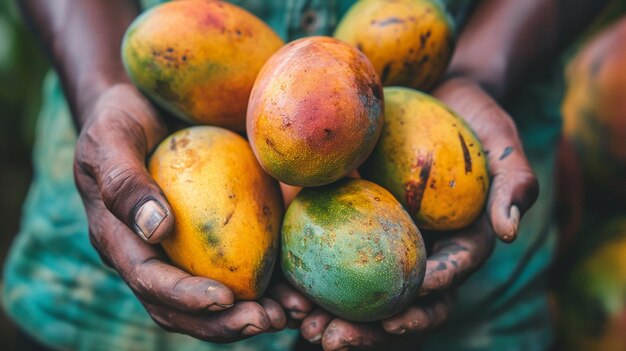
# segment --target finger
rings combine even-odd
[[[194,277],[181,270],[166,263],[164,255],[159,247],[148,245],[135,235],[122,223],[105,209],[103,202],[87,198],[85,202],[89,223],[90,238],[97,251],[116,269],[131,288],[139,297],[151,303],[166,306],[179,311],[197,313],[212,311],[218,311],[230,308],[234,301],[234,296],[231,290],[216,281],[200,277]],[[85,188],[87,192],[96,187],[95,182]]]
[[[82,131],[77,145],[76,162],[79,170],[93,177],[98,185],[100,196],[109,211],[146,241],[152,243],[160,242],[171,233],[174,227],[174,217],[171,209],[160,189],[146,169],[145,160],[150,149],[165,136],[166,130],[156,116],[156,113],[143,97],[134,97],[126,100],[124,109],[102,106],[97,106],[95,110],[96,117]]]
[[[285,283],[279,283],[269,289],[268,295],[283,307],[290,318],[296,320],[302,320],[311,312],[313,305],[307,298]]]
[[[297,195],[302,188],[301,187],[289,185],[281,182],[280,184],[282,195],[283,193],[283,199],[286,209],[289,205]]]
[[[494,236],[486,216],[483,216],[469,227],[452,233],[436,241],[432,254],[427,260],[425,277],[419,292],[419,296],[431,295],[435,293],[445,291],[461,283],[485,262],[492,252],[494,245]],[[435,235],[443,236],[447,234],[439,233]]]
[[[386,339],[385,332],[377,324],[369,323],[356,323],[348,322],[339,318],[335,318],[327,327],[322,337],[322,343],[323,349],[327,351],[342,350],[351,348],[366,349],[371,349],[381,345]]]
[[[513,120],[482,88],[473,82],[463,79],[454,79],[442,84],[433,94],[446,103],[468,122],[479,138],[487,155],[492,178],[491,188],[487,205],[487,210],[496,235],[505,242],[513,241],[517,236],[520,219],[525,212],[534,202],[538,195],[538,182],[524,154],[522,143]]]
[[[384,330],[392,334],[398,334],[423,332],[435,329],[443,325],[448,320],[452,305],[452,300],[449,294],[442,294],[426,300],[421,300],[410,306],[401,312],[381,322]]]
[[[300,328],[302,337],[306,339],[310,342],[314,344],[318,344],[322,341],[322,336],[326,328],[333,318],[329,313],[321,309],[317,309],[307,317],[303,320]]]
[[[257,303],[249,301],[241,302],[236,304],[229,310],[212,314],[207,316],[196,316],[183,313],[161,306],[142,301],[153,320],[160,326],[166,330],[186,334],[196,338],[208,341],[222,343],[235,341],[248,338],[255,335],[268,331],[271,327],[270,319],[262,306]]]
[[[263,307],[269,317],[271,329],[273,331],[277,331],[281,330],[285,328],[287,322],[287,318],[283,310],[279,304],[273,300],[267,298],[263,298],[259,300],[259,304]]]
[[[495,234],[502,240],[506,242],[511,242],[517,237],[519,225],[522,216],[537,199],[539,190],[538,180],[531,169],[520,145],[509,145],[500,140],[488,145],[490,151],[489,162],[493,178],[487,208]]]

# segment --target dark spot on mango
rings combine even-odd
[[[234,211],[231,211],[226,217],[223,223],[223,226],[226,226],[230,221],[234,213]]]
[[[333,131],[331,129],[325,128],[324,129],[325,138],[328,139],[332,137],[333,133]]]
[[[442,271],[447,269],[448,268],[446,263],[442,261],[438,263],[436,270],[438,271]]]
[[[382,89],[380,85],[376,84],[372,84],[371,86],[370,84],[370,88],[374,97],[379,100],[381,100],[383,96]]]
[[[170,141],[170,150],[175,151],[176,151],[176,139],[174,136]]]
[[[168,80],[160,79],[155,80],[155,86],[154,91],[160,96],[168,100],[177,102],[182,101],[180,97],[172,88]]]
[[[381,76],[381,80],[383,83],[383,85],[386,81],[388,77],[391,70],[391,66],[392,64],[393,63],[389,62],[384,65],[383,70]]]
[[[420,34],[420,48],[422,49],[424,48],[427,41],[429,39],[431,35],[431,31],[429,29],[426,33]]]
[[[417,164],[421,169],[419,175],[419,180],[411,180],[405,184],[405,198],[409,212],[414,215],[418,213],[421,208],[421,204],[431,171],[433,160],[432,153],[429,153],[425,159],[420,157],[417,162]]]
[[[211,222],[208,222],[201,224],[198,229],[204,234],[204,237],[207,244],[208,245],[212,247],[217,247],[220,243],[220,238],[214,232],[214,224]]]
[[[472,171],[472,161],[471,156],[470,154],[464,138],[461,133],[458,133],[458,134],[460,141],[463,154],[465,170],[465,174],[473,172]]]
[[[395,17],[391,17],[377,23],[379,25],[377,26],[383,27],[394,24],[404,23],[405,21],[399,18]]]
[[[275,146],[271,139],[267,138],[265,140],[267,145],[275,152],[279,155],[282,156],[284,156],[284,153],[278,150]]]

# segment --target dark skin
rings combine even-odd
[[[231,291],[220,283],[204,278],[192,276],[168,264],[163,252],[155,245],[171,234],[175,222],[171,208],[145,168],[147,154],[169,133],[164,121],[146,99],[133,87],[123,69],[119,53],[123,32],[140,10],[135,2],[126,0],[54,0],[20,0],[20,5],[48,52],[61,78],[79,133],[75,163],[75,179],[83,200],[88,218],[90,239],[106,263],[115,269],[135,293],[155,321],[164,328],[214,342],[229,342],[300,323],[304,337],[320,342],[329,350],[351,347],[375,347],[394,334],[423,332],[441,325],[447,318],[454,289],[484,262],[491,252],[495,235],[508,242],[516,238],[520,217],[537,197],[537,184],[525,158],[513,122],[492,97],[504,98],[508,89],[533,61],[501,67],[473,59],[472,42],[489,33],[496,33],[505,38],[513,38],[526,28],[522,19],[517,26],[502,29],[484,28],[478,19],[473,19],[461,38],[449,78],[433,93],[467,119],[490,152],[490,166],[494,176],[493,185],[485,215],[469,229],[447,235],[436,243],[427,267],[427,273],[420,299],[404,311],[380,324],[354,324],[334,317],[320,310],[309,315],[314,308],[312,304],[285,284],[276,284],[269,289],[269,297],[257,301],[235,302]],[[544,1],[490,0],[478,12],[495,16],[504,5],[533,7]],[[514,47],[494,48],[503,52],[509,63],[514,55]],[[498,67],[497,74],[483,73],[485,67]],[[527,12],[518,12],[517,17],[526,18]],[[542,55],[527,53],[533,59]],[[507,77],[500,86],[500,77]],[[509,149],[507,157],[499,159]]]
[[[79,133],[75,158],[75,180],[82,197],[88,218],[90,240],[105,262],[118,271],[153,318],[163,328],[213,342],[232,342],[264,332],[284,329],[288,317],[280,304],[290,307],[299,296],[284,284],[277,284],[270,289],[276,298],[263,298],[258,301],[235,302],[232,292],[225,286],[209,279],[192,276],[170,265],[159,246],[154,245],[170,235],[174,226],[173,214],[162,193],[145,168],[145,161],[149,152],[169,133],[164,121],[146,99],[131,83],[124,71],[120,57],[121,39],[126,28],[139,12],[137,2],[125,0],[83,0],[79,1],[61,0],[21,0],[19,5],[49,54],[60,77]],[[137,223],[134,216],[145,203],[155,204],[163,216],[158,223],[150,222]],[[311,309],[308,300],[295,303],[303,309]]]

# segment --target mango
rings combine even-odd
[[[285,46],[273,56],[261,70],[252,90],[247,113],[247,133],[254,152],[264,169],[275,178],[286,184],[301,186],[317,186],[327,184],[340,179],[359,166],[371,152],[379,136],[382,125],[383,109],[383,94],[380,82],[372,66],[364,55],[349,45],[329,37],[311,37],[295,41]]]
[[[390,87],[385,89],[385,119],[382,133],[379,141],[371,156],[359,170],[363,178],[370,180],[388,189],[408,211],[420,229],[439,230],[443,231],[463,228],[473,222],[482,211],[488,194],[490,181],[486,158],[480,142],[468,125],[450,109],[438,100],[426,94],[408,88]]]
[[[362,0],[355,3],[340,22],[333,36],[355,46],[367,56],[374,66],[384,86],[404,86],[428,91],[444,74],[453,54],[455,42],[454,28],[448,15],[436,0]]]
[[[564,137],[574,145],[582,168],[588,193],[602,202],[609,198],[622,204],[626,203],[626,48],[623,44],[626,36],[626,20],[622,20],[599,33],[589,41],[569,64],[566,71],[566,92],[562,107]]]
[[[168,2],[147,10],[134,21],[126,31],[122,47],[122,57],[127,73],[136,85],[140,89],[164,109],[188,122],[219,126],[238,131],[244,131],[247,102],[255,79],[262,66],[284,43],[273,30],[252,14],[227,2],[211,0],[188,0]]]
[[[161,188],[173,210],[176,220],[174,234],[162,243],[163,248],[174,264],[193,275],[207,277],[223,283],[232,290],[236,298],[246,300],[260,297],[268,285],[278,252],[278,238],[283,211],[282,198],[277,182],[264,172],[256,160],[246,140],[235,133],[218,127],[198,126],[176,132],[163,141],[157,148],[149,162],[149,171]]]
[[[572,257],[573,259],[565,268],[569,270],[564,281],[557,286],[556,302],[558,321],[557,325],[561,343],[559,349],[575,351],[626,351],[626,298],[626,228],[626,219],[623,215],[608,219],[603,217],[604,223],[594,227],[588,226],[579,232],[581,236],[593,234],[595,243],[584,242]],[[580,240],[585,241],[584,237]]]
[[[304,188],[290,205],[283,220],[282,233],[281,264],[286,278],[298,289],[320,306],[338,316],[353,321],[371,321],[383,319],[397,313],[411,303],[422,283],[425,274],[426,254],[421,234],[405,210],[387,190],[373,183],[360,179],[346,178],[332,184],[316,188]]]

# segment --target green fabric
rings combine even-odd
[[[229,345],[215,345],[161,330],[153,321],[118,275],[103,265],[88,239],[85,213],[73,181],[72,162],[76,138],[67,106],[57,77],[51,73],[44,85],[44,105],[40,114],[34,156],[35,177],[25,205],[21,229],[5,265],[2,301],[7,314],[21,327],[45,344],[62,349],[247,350],[286,350],[294,342],[297,332],[291,331],[264,335],[242,342]],[[559,127],[558,110],[559,97],[545,81],[545,90],[528,89],[530,106],[545,106],[532,109],[514,109],[531,163],[538,174],[543,191],[537,204],[524,219],[519,240],[513,245],[498,244],[491,259],[459,289],[456,309],[448,326],[428,340],[424,350],[528,350],[545,349],[551,339],[544,285],[543,274],[551,258],[555,238],[552,220],[552,179],[555,142]],[[291,0],[242,0],[233,2],[247,8],[270,24],[284,39],[289,40],[308,35],[330,34],[337,21],[353,1]],[[475,1],[459,0],[440,0],[452,10],[452,18],[462,19]],[[314,14],[314,25],[303,26],[302,16]],[[143,1],[146,8],[160,1]],[[543,97],[539,105],[531,92]]]

